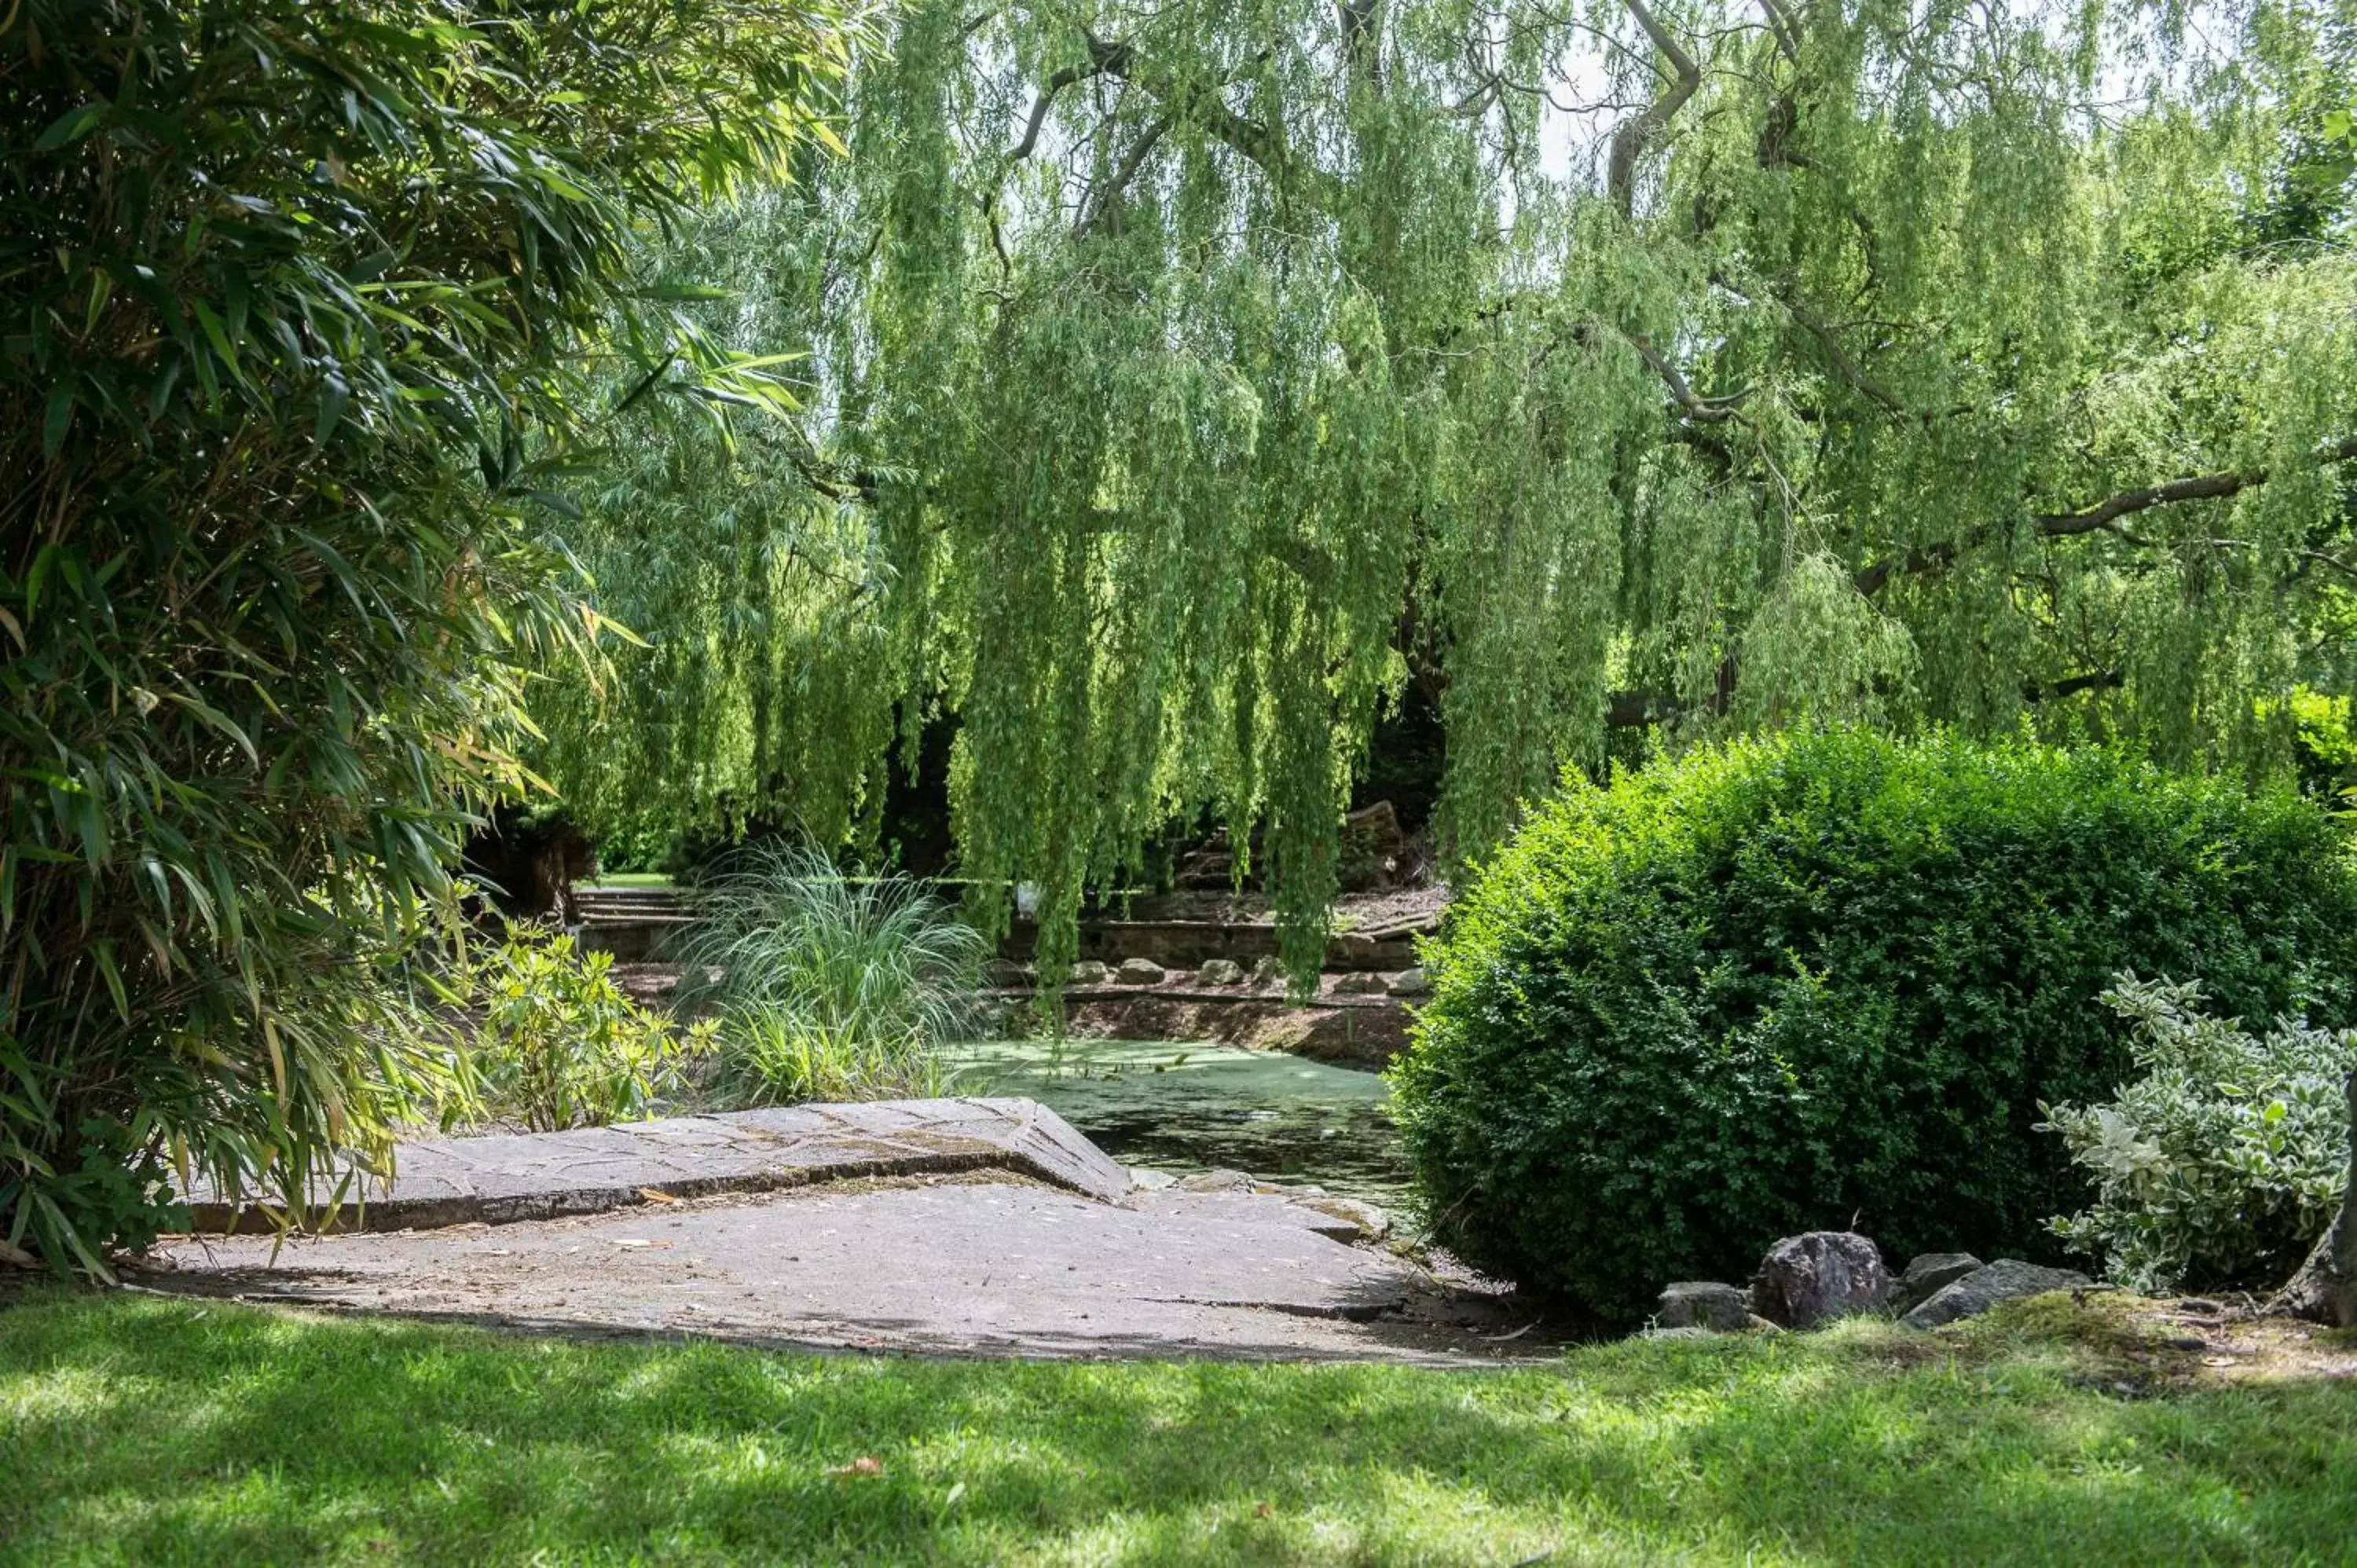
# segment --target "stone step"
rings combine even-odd
[[[619,962],[641,962],[666,958],[672,940],[693,922],[686,917],[610,917],[585,911],[577,942],[583,951],[603,951]]]
[[[592,911],[661,916],[685,916],[685,902],[675,890],[665,888],[641,889],[615,889],[577,886],[574,891],[576,905],[586,913]]]

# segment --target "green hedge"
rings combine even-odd
[[[2118,1026],[2096,998],[2117,971],[2201,980],[2222,1010],[2257,1019],[2291,1010],[2345,1024],[2357,996],[2357,879],[2338,829],[2295,795],[2167,774],[2107,755],[1835,731],[1738,745],[1572,790],[1537,814],[1474,880],[1427,959],[1436,991],[1394,1079],[1401,1124],[1441,1241],[1478,1266],[1569,1298],[1610,1322],[1637,1319],[1666,1280],[1742,1277],[1778,1235],[1856,1223],[1898,1262],[1919,1249],[2049,1256],[2045,1219],[2081,1206],[2086,1191],[2057,1138],[2034,1132],[2039,1102],[2107,1099],[2128,1065]]]

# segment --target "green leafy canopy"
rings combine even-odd
[[[2332,8],[2292,0],[2174,5],[1713,0],[1041,6],[912,0],[852,76],[845,159],[705,218],[644,262],[651,277],[727,287],[700,316],[716,344],[786,355],[809,413],[797,428],[735,437],[650,408],[592,496],[577,537],[608,610],[655,638],[610,703],[552,693],[550,772],[592,819],[656,803],[685,818],[758,800],[833,838],[869,832],[888,748],[937,712],[954,714],[953,813],[967,875],[1041,885],[1051,968],[1084,886],[1117,878],[1162,824],[1202,811],[1262,823],[1286,925],[1306,954],[1332,888],[1335,823],[1376,714],[1412,680],[1437,697],[1448,734],[1442,830],[1458,855],[1484,852],[1566,761],[1596,763],[1614,729],[1647,725],[1671,743],[1811,717],[2123,741],[2171,766],[2279,768],[2295,685],[2345,693],[2357,365],[2347,126],[2357,37]]]

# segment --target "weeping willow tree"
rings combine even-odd
[[[830,836],[853,835],[929,714],[955,714],[952,815],[967,875],[1042,886],[1050,963],[1085,887],[1119,876],[1158,826],[1206,811],[1262,840],[1282,920],[1306,951],[1334,891],[1337,821],[1377,714],[1413,680],[1437,696],[1448,739],[1441,832],[1458,857],[1494,844],[1523,800],[1635,725],[1670,743],[1824,717],[2122,742],[2177,766],[2265,769],[2281,761],[2295,685],[2350,689],[2351,460],[2357,457],[2357,265],[2350,252],[2352,26],[2327,7],[2275,0],[2206,8],[1938,0],[1653,0],[1405,5],[1379,0],[1060,5],[915,0],[855,80],[843,158],[707,221],[647,263],[658,277],[718,285],[705,319],[716,344],[793,357],[807,405],[790,426],[638,416],[584,530],[608,609],[655,639],[613,692],[552,694],[553,768],[591,816],[652,802],[685,815],[758,797]]]

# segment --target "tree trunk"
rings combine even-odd
[[[2357,1069],[2352,1069],[2343,1080],[2351,1114],[2351,1176],[2334,1220],[2297,1274],[2272,1304],[2272,1310],[2336,1326],[2357,1326]]]

